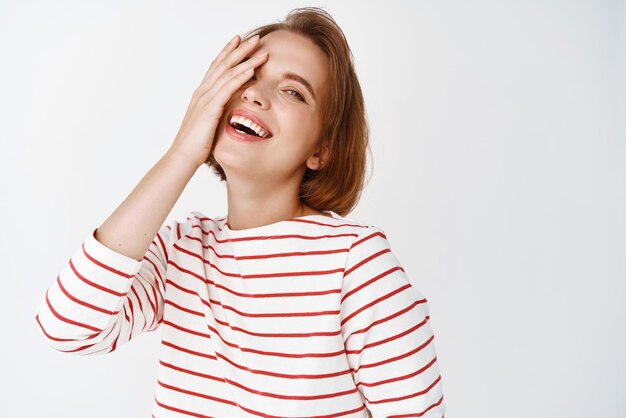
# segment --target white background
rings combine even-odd
[[[348,217],[381,227],[415,286],[429,299],[449,417],[626,417],[626,99],[626,2],[594,0],[464,1],[383,1],[271,2],[149,1],[5,1],[0,2],[0,158],[1,274],[0,416],[14,418],[148,417],[154,387],[160,332],[148,333],[106,356],[81,357],[55,352],[38,335],[35,312],[63,265],[87,234],[104,221],[168,147],[175,137],[193,92],[215,55],[235,34],[284,17],[294,6],[324,5],[347,34],[363,89],[372,133],[373,173],[358,207]],[[170,216],[182,219],[192,209],[214,217],[227,214],[225,186],[204,166],[196,174]]]

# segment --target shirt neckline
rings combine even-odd
[[[227,224],[228,220],[227,215],[224,219],[224,223],[221,230],[229,236],[234,237],[239,237],[248,236],[252,234],[257,234],[274,229],[284,224],[295,221],[302,220],[310,220],[319,218],[322,219],[336,219],[340,216],[331,210],[323,210],[322,212],[329,214],[327,215],[316,214],[294,217],[289,219],[278,221],[273,223],[245,229],[235,230],[231,230]]]

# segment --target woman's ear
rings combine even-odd
[[[324,167],[327,163],[330,156],[330,149],[326,143],[323,143],[314,154],[309,157],[306,162],[307,167],[312,170],[319,170]]]

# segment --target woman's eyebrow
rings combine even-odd
[[[299,75],[293,72],[284,72],[282,78],[284,79],[288,79],[293,80],[300,83],[301,84],[306,88],[316,102],[318,100],[317,99],[313,89],[311,85],[306,79]]]

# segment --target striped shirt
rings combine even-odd
[[[410,282],[382,230],[327,210],[325,215],[307,215],[245,230],[230,230],[226,217],[210,218],[194,210],[185,221],[169,220],[159,231],[141,262],[111,250],[95,239],[96,230],[89,234],[48,289],[35,317],[41,336],[55,350],[82,355],[107,354],[142,333],[160,329],[161,343],[152,410],[152,418],[189,417],[443,417],[445,407],[427,300]]]

